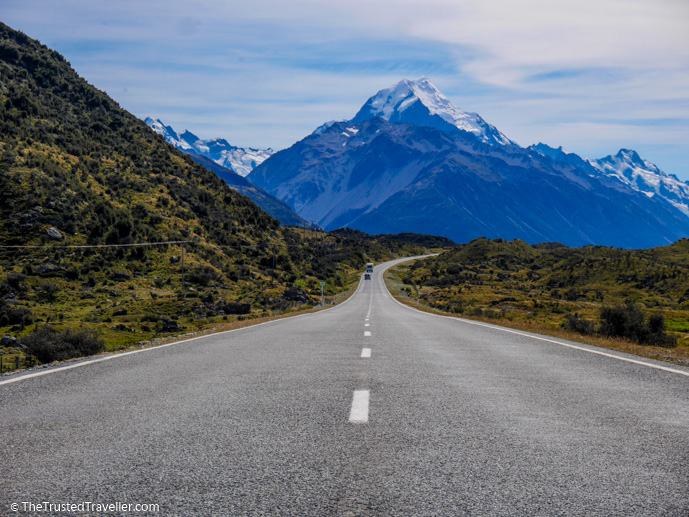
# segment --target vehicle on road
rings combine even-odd
[[[364,278],[366,280],[370,280],[371,277],[369,273],[365,273]]]
[[[373,272],[373,263],[367,263],[366,268],[366,272]]]

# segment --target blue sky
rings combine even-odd
[[[543,142],[594,159],[629,147],[667,172],[689,181],[689,3],[685,0],[419,0],[348,0],[342,3],[311,0],[194,1],[190,0],[0,0],[0,20],[62,53],[80,74],[137,116],[159,118],[179,131],[186,128],[202,138],[222,137],[237,146],[286,148],[327,120],[352,118],[368,97],[404,78],[427,76],[457,107],[480,115],[522,146]]]

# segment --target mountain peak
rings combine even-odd
[[[646,160],[642,159],[636,151],[628,149],[620,149],[617,154],[607,156],[598,160],[588,160],[591,162],[600,166],[597,168],[605,167],[609,169],[615,169],[619,171],[630,170],[642,170],[646,172],[660,176],[667,176],[664,172],[660,170],[657,166]]]
[[[225,139],[219,138],[204,140],[187,130],[179,134],[171,127],[166,125],[159,119],[148,117],[144,120],[154,131],[162,135],[168,143],[187,153],[205,156],[220,166],[227,168],[239,175],[245,177],[258,165],[275,152],[271,149],[240,148],[232,145]]]
[[[423,76],[415,80],[403,79],[391,87],[381,90],[367,101],[351,122],[357,122],[376,117],[380,117],[394,123],[399,122],[432,127],[448,132],[458,129],[473,134],[485,143],[497,145],[517,145],[494,127],[483,120],[478,114],[464,111],[458,108],[444,95],[435,87],[427,77]]]

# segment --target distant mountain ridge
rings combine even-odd
[[[574,153],[565,152],[561,147],[556,149],[545,144],[539,143],[528,148],[559,162],[567,163],[586,171],[592,176],[611,181],[616,181],[650,197],[656,196],[664,199],[682,213],[689,218],[689,182],[683,182],[674,175],[665,173],[652,163],[642,159],[634,150],[622,149],[615,155],[611,155],[598,159],[592,159],[582,158]]]
[[[603,165],[545,146],[520,147],[479,116],[459,110],[424,77],[416,81],[404,80],[372,96],[351,120],[323,124],[309,136],[272,156],[253,170],[247,179],[293,206],[300,215],[329,229],[345,226],[373,234],[411,232],[440,235],[462,243],[478,237],[521,239],[531,243],[555,241],[571,245],[599,244],[633,248],[669,244],[689,234],[689,219],[681,207],[681,181],[677,188],[679,201],[672,202],[667,195],[668,174],[653,193],[640,187],[641,182],[628,179],[642,174],[636,159],[634,173],[629,173],[619,160],[609,170]],[[648,174],[662,174],[645,165]]]
[[[667,200],[679,210],[689,217],[689,183],[680,181],[675,175],[665,173],[649,161],[641,159],[635,151],[622,149],[614,156],[609,156],[596,160],[589,160],[590,163],[604,174],[615,178],[650,197],[658,196]]]
[[[162,121],[148,117],[145,121],[147,125],[157,133],[164,137],[166,141],[185,153],[189,154],[194,161],[202,165],[220,177],[234,190],[247,197],[266,212],[280,221],[282,225],[303,226],[313,226],[297,214],[288,204],[248,181],[245,177],[257,163],[261,163],[265,158],[266,153],[272,150],[262,151],[241,149],[232,146],[223,139],[203,141],[187,130],[179,134],[171,127],[165,125]],[[238,174],[237,169],[242,170],[246,174]],[[225,163],[231,166],[223,165]]]
[[[179,149],[190,154],[196,154],[208,157],[216,163],[235,172],[241,176],[245,177],[258,165],[274,153],[272,149],[241,148],[232,145],[226,140],[221,138],[202,140],[192,133],[186,130],[178,134],[171,126],[167,126],[159,119],[148,117],[144,120],[154,131],[162,135],[170,143]]]

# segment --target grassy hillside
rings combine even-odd
[[[528,324],[537,327],[556,329],[564,328],[594,335],[603,329],[601,315],[604,309],[633,307],[637,311],[632,317],[648,319],[659,313],[664,319],[666,333],[675,339],[680,348],[689,352],[689,240],[683,239],[670,246],[641,250],[625,250],[595,246],[570,248],[554,243],[531,246],[521,241],[511,241],[478,239],[435,257],[419,261],[399,271],[403,292],[415,299],[420,296],[423,303],[442,311],[497,321]]]
[[[265,315],[315,303],[320,297],[319,281],[327,274],[326,294],[332,295],[347,289],[366,260],[380,261],[396,253],[417,253],[419,248],[400,243],[368,242],[280,227],[279,222],[227,186],[223,180],[165,142],[141,121],[118,106],[116,102],[81,79],[60,54],[0,23],[0,259],[0,335],[24,338],[38,326],[50,323],[60,329],[76,328],[97,330],[110,350],[166,334],[204,328],[212,324]],[[0,347],[5,366],[17,356],[7,339]]]

